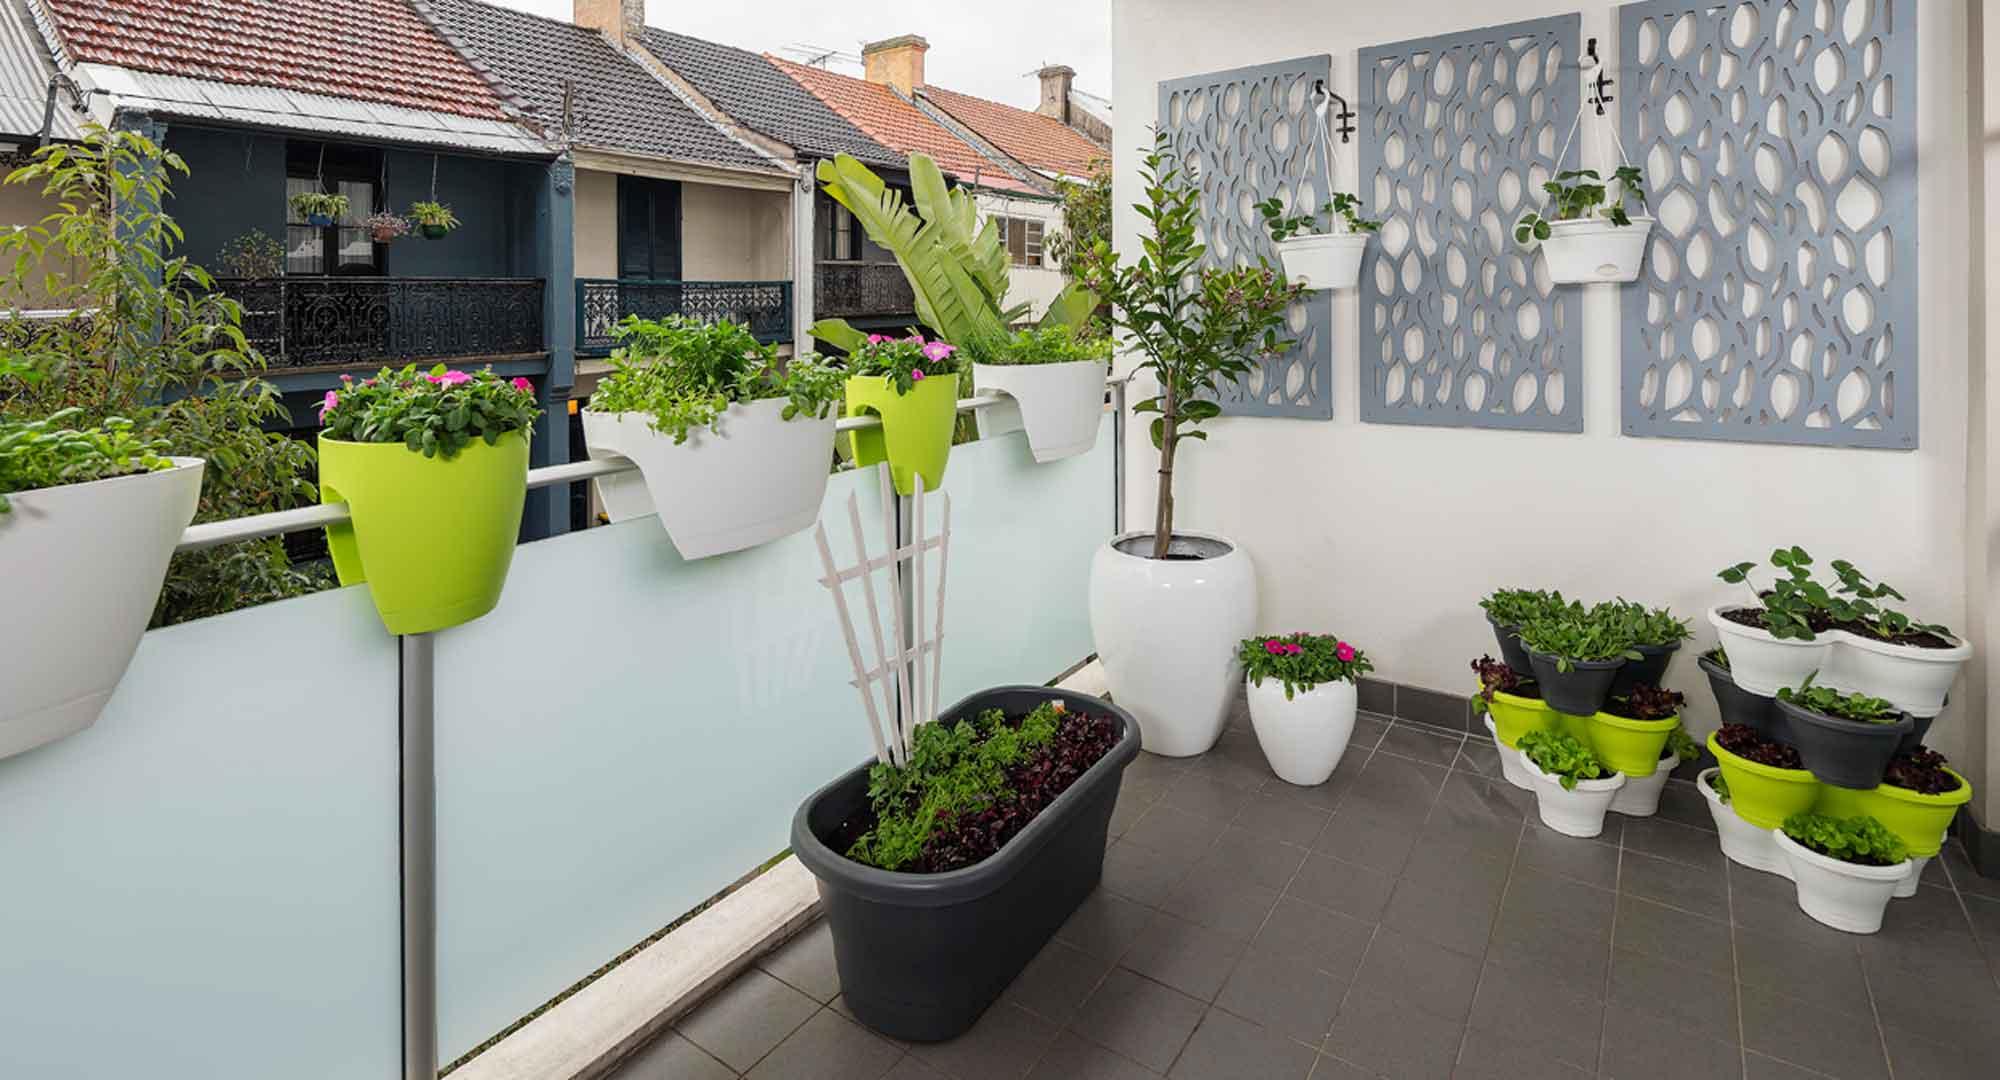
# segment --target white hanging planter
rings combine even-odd
[[[1815,640],[1779,639],[1760,627],[1745,626],[1725,618],[1722,611],[1738,609],[1736,605],[1712,607],[1708,613],[1708,620],[1716,631],[1729,660],[1731,674],[1739,689],[1761,697],[1773,697],[1779,688],[1795,688],[1826,665],[1827,659],[1835,644],[1834,632],[1816,634]]]
[[[1836,641],[1815,682],[1846,693],[1859,693],[1888,700],[1895,708],[1920,718],[1937,716],[1943,710],[1945,699],[1963,663],[1973,655],[1971,645],[1955,637],[1951,648],[1927,648],[1892,644],[1840,629],[1821,636],[1830,636]]]
[[[1108,365],[1098,361],[1077,361],[1045,364],[997,365],[974,363],[974,394],[1001,393],[1009,400],[976,412],[976,423],[982,439],[1025,429],[1030,450],[1038,464],[1086,453],[1094,447],[1101,424]]]
[[[1713,821],[1716,826],[1722,852],[1731,861],[1748,868],[1790,878],[1789,869],[1779,854],[1773,838],[1773,830],[1763,829],[1744,820],[1710,786],[1719,769],[1712,767],[1700,772],[1695,785],[1706,801]]]
[[[1513,786],[1522,790],[1534,791],[1534,783],[1520,751],[1505,744],[1499,737],[1493,720],[1488,716],[1484,720],[1495,748],[1499,755],[1503,778]]]
[[[1773,830],[1773,839],[1795,885],[1799,909],[1820,923],[1849,933],[1872,934],[1879,930],[1887,905],[1901,883],[1912,874],[1911,860],[1906,859],[1891,866],[1867,866],[1838,860],[1813,851],[1792,840],[1780,830]]]
[[[10,494],[11,512],[0,515],[0,580],[5,580],[11,617],[0,622],[0,759],[83,730],[96,720],[131,661],[157,603],[169,560],[196,510],[204,468],[201,459],[176,457],[172,469]]]
[[[1601,834],[1605,816],[1618,792],[1628,781],[1623,774],[1613,773],[1609,777],[1578,781],[1573,789],[1565,789],[1558,778],[1542,771],[1532,759],[1523,754],[1521,760],[1531,779],[1540,818],[1547,827],[1564,835],[1581,838],[1592,838]]]
[[[1355,722],[1358,696],[1354,682],[1342,679],[1299,690],[1287,701],[1283,681],[1267,677],[1260,685],[1255,679],[1245,679],[1248,709],[1258,741],[1273,772],[1285,782],[1298,786],[1315,786],[1325,782],[1340,762],[1351,738]]]
[[[1626,785],[1619,790],[1611,806],[1612,812],[1634,817],[1648,817],[1656,815],[1660,799],[1674,769],[1678,764],[1678,757],[1669,753],[1662,757],[1652,773],[1644,777],[1628,776]]]
[[[1553,283],[1559,285],[1632,282],[1638,279],[1653,221],[1648,218],[1633,218],[1631,225],[1619,226],[1601,217],[1548,221],[1551,235],[1540,243]]]
[[[691,560],[753,547],[805,529],[818,518],[833,458],[834,418],[783,418],[784,398],[730,405],[714,427],[694,427],[685,443],[676,446],[671,435],[654,431],[647,414],[583,412],[583,425],[591,458],[624,457],[638,466],[639,473],[600,478],[599,493],[613,522],[659,512],[661,522],[682,557]]]
[[[1342,233],[1297,235],[1275,243],[1285,275],[1290,280],[1303,283],[1312,290],[1350,289],[1356,286],[1369,235],[1363,231]]]

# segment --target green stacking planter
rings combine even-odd
[[[1550,729],[1556,715],[1543,700],[1495,691],[1488,706],[1488,714],[1493,720],[1497,737],[1509,748],[1516,748],[1520,737],[1530,731]]]
[[[1936,795],[1929,795],[1885,784],[1866,790],[1842,788],[1830,784],[1822,786],[1815,807],[1819,812],[1842,817],[1871,815],[1905,842],[1912,857],[1930,857],[1938,854],[1947,830],[1959,807],[1969,802],[1973,789],[1962,775],[1948,769],[1961,783],[1955,791]]]
[[[889,379],[883,376],[851,376],[845,383],[848,416],[872,413],[880,417],[882,426],[849,431],[855,463],[859,469],[887,460],[897,493],[904,495],[914,494],[914,476],[922,474],[926,492],[940,489],[955,429],[958,379],[954,372],[946,371],[916,383],[908,394],[898,394]]]
[[[1769,829],[1779,828],[1787,816],[1813,809],[1822,787],[1810,771],[1776,768],[1742,758],[1724,750],[1712,732],[1706,744],[1715,757],[1730,795],[1730,805],[1742,819],[1760,828]]]
[[[1552,710],[1551,715],[1554,730],[1570,735],[1586,746],[1592,746],[1592,716],[1572,714]]]
[[[321,501],[347,503],[350,522],[327,527],[329,545],[341,585],[367,584],[384,626],[394,634],[424,633],[459,625],[484,615],[497,605],[517,542],[523,510],[530,444],[524,432],[513,432],[491,445],[477,439],[452,459],[428,458],[399,444],[378,444],[319,439]]]
[[[1631,719],[1601,711],[1588,719],[1588,744],[1606,766],[1630,777],[1641,778],[1650,776],[1656,771],[1669,736],[1680,721],[1678,716],[1652,721]]]

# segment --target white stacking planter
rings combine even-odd
[[[1544,772],[1524,754],[1521,761],[1529,776],[1536,799],[1539,817],[1547,827],[1564,835],[1581,838],[1591,838],[1601,834],[1605,817],[1619,790],[1628,782],[1624,774],[1614,773],[1605,778],[1578,781],[1574,789],[1565,789],[1558,778]]]
[[[1635,218],[1630,225],[1619,226],[1601,217],[1549,221],[1551,236],[1540,243],[1553,283],[1559,285],[1632,282],[1638,278],[1652,224],[1651,219]]]
[[[1728,655],[1732,677],[1740,689],[1769,698],[1780,688],[1799,687],[1808,675],[1817,683],[1846,693],[1858,693],[1885,699],[1900,710],[1922,719],[1938,716],[1961,665],[1972,656],[1971,645],[1955,637],[1951,648],[1926,648],[1893,644],[1838,629],[1819,632],[1811,642],[1776,638],[1761,628],[1741,625],[1723,617],[1722,612],[1740,607],[1712,607],[1708,617]]]
[[[0,580],[5,580],[10,618],[0,619],[0,740],[1,759],[80,731],[94,723],[128,667],[155,609],[169,561],[196,510],[204,468],[201,459],[175,457],[172,469],[11,494],[12,511],[0,516]]]
[[[653,430],[651,417],[641,413],[583,413],[584,432],[592,459],[623,457],[637,465],[639,473],[599,478],[597,488],[614,523],[656,513],[682,558],[693,560],[753,547],[808,528],[818,517],[833,459],[834,418],[782,418],[787,401],[779,398],[730,405],[714,427],[692,428],[685,443],[676,445],[672,436]]]
[[[1822,668],[1834,647],[1834,632],[1817,634],[1813,640],[1779,639],[1760,627],[1745,626],[1723,617],[1722,611],[1739,609],[1738,604],[1710,608],[1707,619],[1716,631],[1729,660],[1730,673],[1739,689],[1761,697],[1773,697],[1780,688],[1795,688]]]
[[[1731,861],[1748,868],[1789,877],[1789,868],[1780,856],[1774,840],[1774,831],[1758,827],[1740,817],[1711,787],[1711,781],[1720,770],[1711,767],[1698,775],[1696,786],[1706,801],[1713,821],[1717,828],[1722,853]]]
[[[1799,908],[1819,923],[1850,933],[1869,934],[1879,931],[1886,908],[1900,884],[1912,874],[1912,864],[1908,858],[1891,866],[1865,866],[1831,858],[1800,845],[1780,830],[1772,830],[1773,840],[1794,884]]]
[[[1367,232],[1298,235],[1275,243],[1285,275],[1290,280],[1303,283],[1311,290],[1348,289],[1356,287],[1368,239]]]
[[[1627,777],[1627,782],[1617,793],[1611,806],[1612,812],[1635,817],[1648,817],[1656,815],[1661,797],[1674,769],[1679,764],[1676,755],[1669,754],[1661,758],[1653,772],[1645,777]]]
[[[1108,365],[1098,361],[1078,361],[1045,364],[995,365],[975,363],[973,367],[975,394],[1001,393],[1010,400],[975,413],[981,438],[1024,430],[1034,459],[1041,464],[1089,452],[1095,444],[1102,421]]]
[[[1534,791],[1534,782],[1521,752],[1508,746],[1499,738],[1495,724],[1489,716],[1484,721],[1500,760],[1503,778],[1514,787],[1528,791]]]
[[[1282,680],[1267,677],[1260,685],[1255,679],[1246,679],[1248,710],[1260,745],[1273,772],[1285,782],[1299,786],[1317,786],[1328,779],[1344,755],[1354,729],[1357,706],[1357,688],[1351,680],[1338,680],[1299,690],[1288,701]]]

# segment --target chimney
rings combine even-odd
[[[1035,111],[1042,115],[1054,118],[1066,124],[1071,120],[1070,93],[1076,71],[1067,65],[1052,65],[1041,68],[1037,73],[1040,83],[1040,103]]]
[[[573,0],[573,23],[578,26],[600,32],[615,45],[623,47],[628,39],[637,39],[645,23],[644,0]]]
[[[911,96],[924,85],[924,55],[929,46],[923,36],[907,34],[863,45],[864,76],[869,82],[891,86],[905,96]]]

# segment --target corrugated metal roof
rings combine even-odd
[[[0,134],[35,137],[41,130],[49,83],[55,70],[46,45],[24,0],[0,0]],[[59,95],[51,126],[51,137],[71,141],[81,137],[81,118],[67,95]]]

